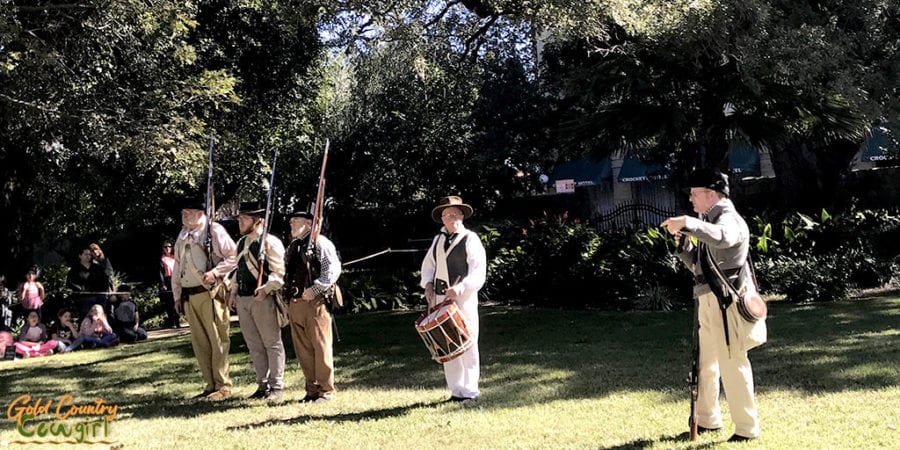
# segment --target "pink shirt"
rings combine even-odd
[[[41,307],[43,303],[40,294],[37,282],[25,282],[22,289],[23,291],[23,295],[22,304],[25,309],[37,309]]]
[[[82,320],[80,331],[80,336],[90,336],[98,338],[103,337],[95,331],[96,326],[94,321],[90,316]],[[102,329],[102,334],[108,334],[112,333],[112,329],[106,320],[101,318],[99,324]]]
[[[166,255],[161,256],[161,262],[164,268],[164,276],[171,277],[174,272],[175,260],[174,256]]]

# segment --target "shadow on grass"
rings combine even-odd
[[[301,424],[318,421],[332,422],[360,422],[369,420],[390,418],[403,416],[415,409],[438,406],[445,402],[420,402],[414,404],[382,409],[374,409],[361,412],[351,413],[343,413],[331,415],[301,415],[293,418],[272,420],[238,426],[228,427],[227,430],[232,431],[239,431],[252,429],[265,426],[292,425]]]
[[[689,433],[686,432],[678,435],[662,435],[658,438],[654,440],[646,439],[640,439],[615,446],[601,447],[605,450],[638,450],[655,447],[658,444],[666,444],[670,445],[683,444],[688,444],[690,441]],[[717,447],[723,443],[714,441],[705,443],[692,445],[691,448],[699,449],[712,448]]]
[[[666,313],[571,311],[494,307],[481,309],[481,409],[498,409],[565,399],[601,398],[617,392],[655,391],[668,400],[687,402],[686,376],[690,365],[690,311]],[[900,384],[897,324],[900,319],[900,298],[880,298],[812,306],[771,304],[768,323],[770,343],[751,353],[757,390],[798,389],[811,393],[877,389]],[[128,346],[48,358],[26,364],[0,363],[0,378],[10,380],[6,404],[16,392],[51,398],[70,392],[82,398],[104,398],[121,406],[123,412],[137,418],[168,417],[192,417],[225,409],[251,407],[241,400],[199,402],[186,400],[202,387],[188,335],[154,340]],[[384,312],[339,317],[342,341],[335,344],[337,388],[371,390],[444,388],[443,367],[432,361],[413,327],[417,312]],[[254,385],[255,376],[238,326],[231,327],[231,375],[237,389]],[[350,421],[399,416],[432,403],[418,403],[413,405],[326,417],[299,416],[294,421],[329,420]],[[288,329],[283,334],[288,356],[288,371],[297,371]],[[622,448],[642,448],[642,440]]]
[[[595,398],[622,391],[659,391],[673,400],[687,399],[686,377],[690,366],[690,312],[653,313],[540,310],[517,308],[482,308],[481,313],[481,370],[484,407],[497,408],[538,403],[567,398]],[[802,389],[810,393],[876,389],[900,384],[900,373],[895,364],[900,358],[895,325],[900,319],[900,299],[879,298],[860,301],[805,306],[774,304],[770,306],[769,344],[751,352],[757,390]],[[339,384],[349,387],[395,389],[415,389],[444,386],[442,367],[431,361],[412,325],[417,312],[368,314],[344,319],[344,342],[337,347]]]

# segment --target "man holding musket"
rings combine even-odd
[[[290,216],[291,240],[287,252],[287,278],[285,288],[286,296],[291,297],[288,307],[293,345],[306,381],[305,385],[306,395],[303,401],[321,403],[329,401],[335,394],[334,379],[332,319],[329,311],[335,284],[340,275],[341,267],[334,244],[320,233],[311,244],[311,232],[314,216],[306,211],[295,211]]]
[[[734,285],[756,289],[750,270],[742,270],[748,263],[750,233],[746,222],[737,212],[729,196],[728,177],[715,170],[701,169],[690,174],[690,200],[699,217],[680,216],[667,219],[660,225],[680,241],[678,255],[695,276],[693,294],[698,303],[699,342],[697,412],[697,426],[699,433],[719,431],[724,427],[718,400],[720,377],[736,428],[729,442],[752,440],[759,436],[759,426],[752,371],[747,351],[755,345],[746,335],[750,327],[739,314],[733,298],[723,293],[723,276]],[[697,240],[696,247],[691,241],[691,237]],[[762,320],[756,326],[765,326]]]
[[[285,351],[281,336],[281,328],[278,323],[275,296],[284,283],[285,266],[284,261],[285,250],[281,240],[264,230],[265,208],[260,208],[254,203],[244,203],[238,216],[238,224],[242,236],[237,245],[236,269],[232,276],[231,307],[238,312],[241,330],[249,351],[256,375],[257,389],[249,398],[254,399],[265,399],[270,403],[275,404],[283,402]],[[261,250],[261,237],[264,233],[265,248]],[[264,260],[260,261],[257,255],[264,255]]]
[[[235,244],[223,226],[217,223],[209,223],[204,199],[188,199],[182,206],[181,215],[183,227],[175,243],[175,261],[173,270],[172,287],[176,311],[187,318],[191,331],[191,342],[205,385],[203,392],[194,397],[220,400],[230,396],[232,384],[229,375],[229,312],[224,302],[216,299],[217,290],[225,288],[221,280],[235,267]],[[211,255],[206,251],[207,233],[211,239]]]

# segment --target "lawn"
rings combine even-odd
[[[691,448],[680,435],[687,430],[690,313],[624,313],[485,307],[481,309],[482,398],[475,408],[447,403],[441,368],[431,360],[412,326],[415,312],[387,312],[338,317],[342,340],[336,347],[338,397],[327,405],[303,404],[302,375],[292,359],[286,374],[287,403],[274,407],[244,398],[255,390],[253,371],[237,327],[232,327],[232,373],[236,396],[220,403],[188,399],[202,388],[187,336],[164,337],[135,345],[0,363],[4,409],[23,393],[55,402],[70,393],[76,404],[93,404],[98,398],[118,407],[115,419],[91,441],[115,441],[114,447],[150,448]],[[734,431],[724,402],[726,429],[721,435],[702,435],[698,447],[745,448],[900,448],[900,298],[874,298],[817,306],[770,305],[769,343],[752,353],[762,430],[761,439],[747,444],[720,444]],[[0,440],[14,448],[22,437],[7,414],[0,426]],[[70,427],[94,417],[66,420]],[[294,356],[286,338],[289,359]]]

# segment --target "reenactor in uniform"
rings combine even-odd
[[[304,211],[296,211],[290,215],[291,241],[287,251],[287,275],[285,294],[290,300],[288,307],[293,345],[305,378],[306,397],[302,401],[321,403],[329,401],[335,395],[334,378],[332,318],[328,308],[330,299],[341,271],[341,266],[334,244],[320,234],[312,247],[310,243],[313,215]]]
[[[194,397],[218,400],[230,397],[232,384],[230,379],[228,358],[230,345],[229,334],[230,317],[223,293],[225,289],[224,278],[235,267],[235,244],[223,226],[215,222],[210,223],[206,214],[204,200],[187,200],[182,206],[181,215],[183,227],[175,243],[175,261],[172,280],[172,287],[176,311],[186,317],[190,326],[192,346],[205,384],[203,391]],[[211,250],[209,255],[207,248],[207,236]]]
[[[264,399],[274,404],[283,402],[285,351],[278,322],[275,297],[283,286],[285,269],[284,258],[285,249],[280,239],[267,233],[265,238],[264,261],[260,263],[260,237],[263,233],[265,212],[253,203],[242,205],[238,218],[238,224],[242,235],[237,245],[237,268],[232,276],[231,306],[238,311],[241,330],[249,351],[256,375],[257,389],[249,398],[254,399]],[[260,284],[260,270],[262,275]]]
[[[737,286],[753,286],[751,270],[741,270],[748,262],[750,235],[748,226],[731,201],[728,177],[717,170],[699,169],[691,173],[689,199],[699,217],[679,216],[670,218],[660,224],[679,239],[683,236],[696,238],[697,246],[687,239],[679,249],[678,256],[695,275],[694,297],[698,302],[699,343],[697,417],[698,433],[717,432],[723,428],[722,413],[719,404],[720,379],[736,430],[728,442],[740,442],[758,438],[760,432],[752,369],[747,351],[755,345],[742,330],[743,321],[734,302],[724,310],[713,289],[714,277],[704,269],[704,265],[717,264],[724,276]],[[755,332],[765,334],[765,321],[758,321]]]

